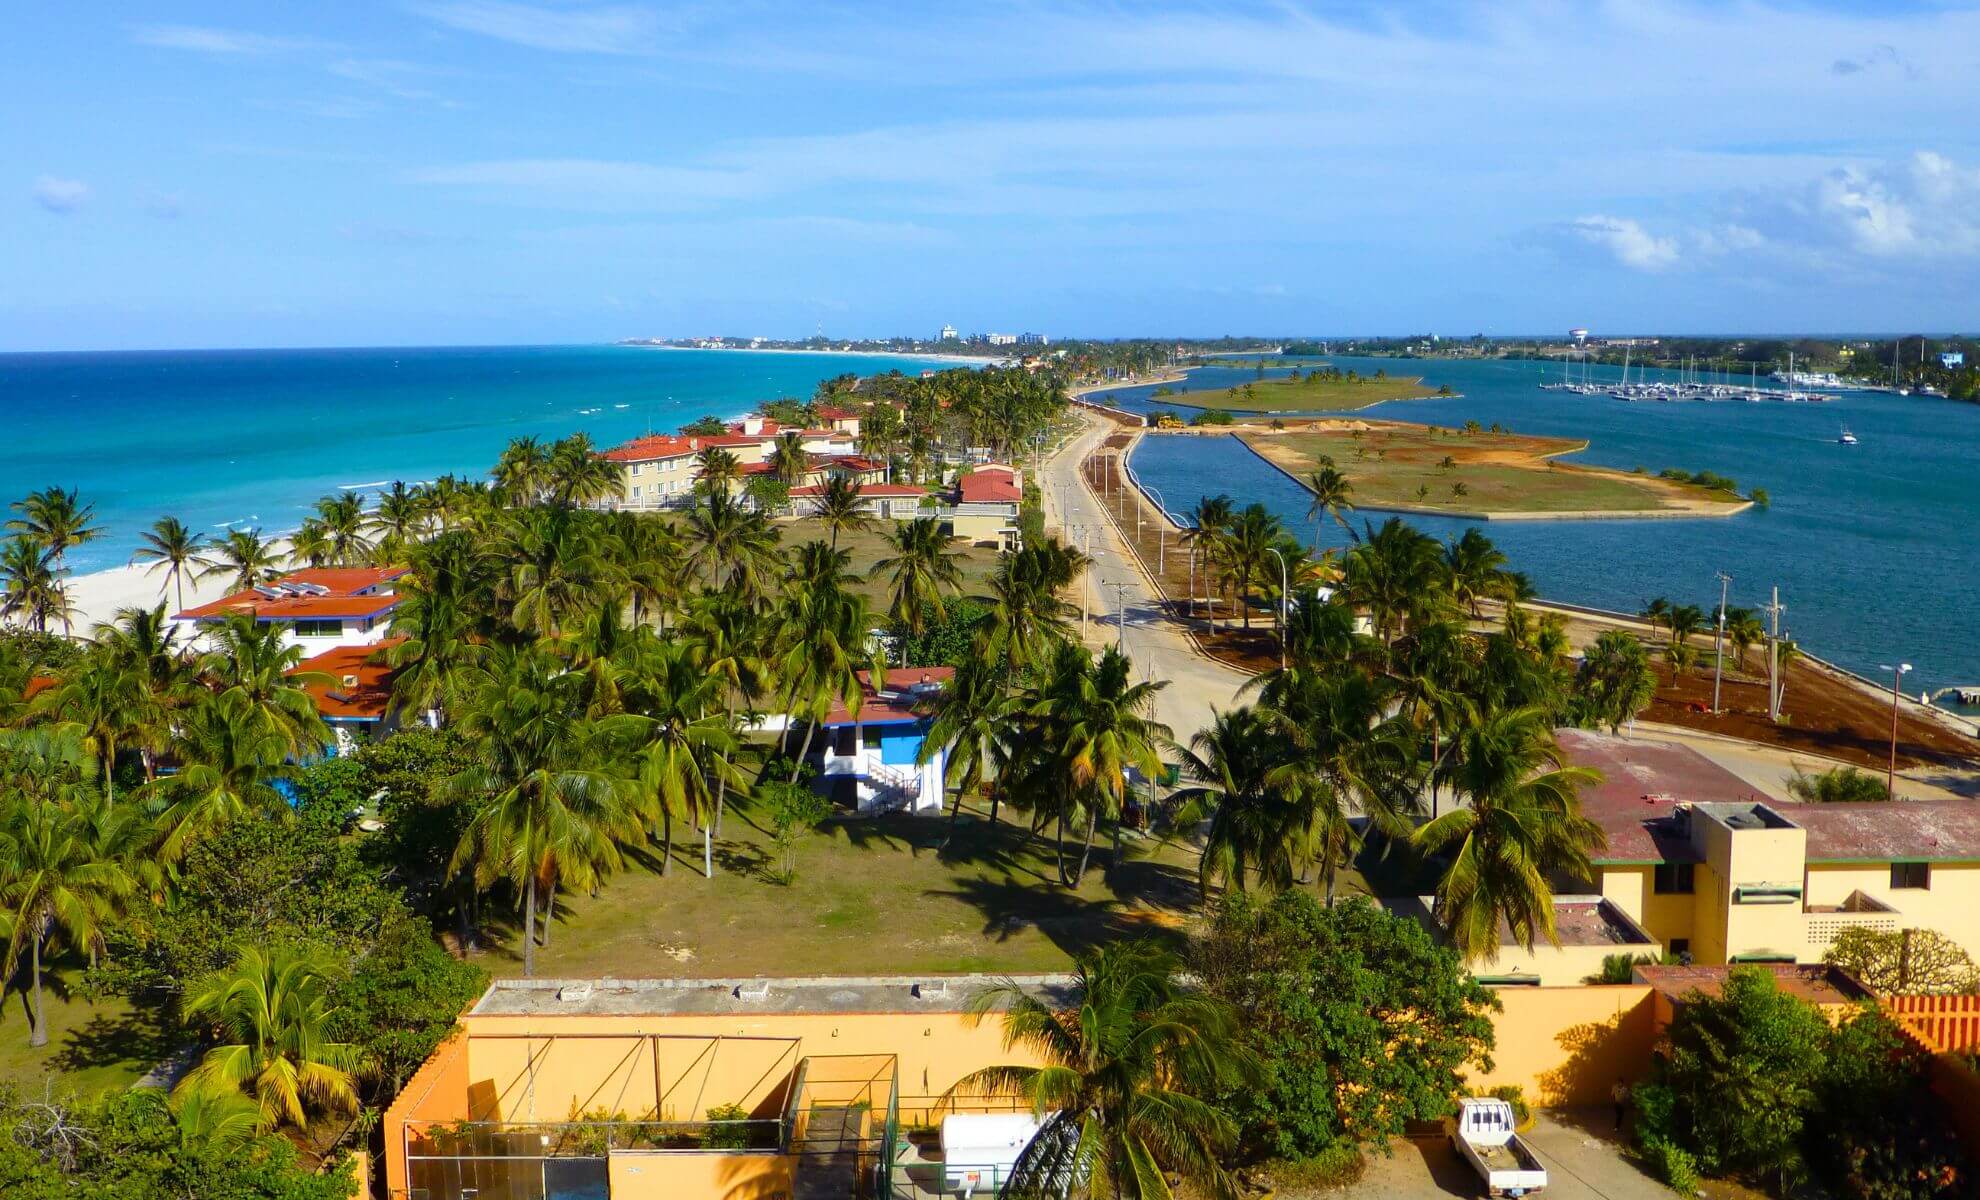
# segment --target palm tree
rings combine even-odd
[[[1522,708],[1496,714],[1463,731],[1454,781],[1470,803],[1445,813],[1417,829],[1413,841],[1426,852],[1451,854],[1437,889],[1437,912],[1467,961],[1495,961],[1503,928],[1517,944],[1530,951],[1538,935],[1557,945],[1550,879],[1557,876],[1588,878],[1591,853],[1606,843],[1600,827],[1581,814],[1578,789],[1601,782],[1599,771],[1567,765],[1542,709]]]
[[[889,613],[898,625],[917,635],[924,631],[926,613],[941,621],[945,615],[943,595],[961,590],[962,572],[949,548],[951,538],[943,532],[941,523],[932,517],[897,523],[886,538],[893,554],[877,561],[870,570],[869,577],[890,576],[892,592]]]
[[[507,504],[520,507],[532,506],[540,501],[550,484],[550,452],[537,438],[526,436],[512,439],[491,471],[494,486]]]
[[[1647,652],[1638,638],[1627,630],[1615,629],[1602,632],[1584,654],[1577,681],[1577,693],[1587,718],[1610,728],[1612,734],[1648,705],[1655,694],[1656,678]]]
[[[1653,630],[1668,617],[1673,607],[1667,597],[1659,596],[1647,602],[1639,615]]]
[[[413,554],[411,569],[394,584],[400,599],[392,614],[391,633],[398,641],[386,651],[386,661],[393,669],[394,701],[404,711],[427,714],[428,722],[437,726],[441,712],[449,706],[464,672],[475,662],[481,647],[475,636],[476,614],[489,609],[496,564],[464,533],[448,531],[421,545]]]
[[[1001,1009],[1005,1048],[1022,1051],[1041,1066],[996,1066],[973,1072],[951,1089],[950,1096],[988,1093],[1025,1099],[1045,1124],[1019,1157],[1004,1191],[1018,1195],[1062,1195],[1075,1186],[1119,1200],[1167,1200],[1174,1195],[1166,1177],[1172,1172],[1214,1196],[1234,1196],[1237,1188],[1222,1164],[1235,1143],[1237,1125],[1211,1101],[1253,1073],[1240,1050],[1236,1013],[1222,1001],[1182,983],[1174,957],[1150,942],[1113,942],[1078,960],[1068,1008],[1057,1011],[1010,980],[972,996],[969,1009],[976,1019]]]
[[[1502,593],[1507,557],[1492,544],[1491,540],[1475,528],[1468,528],[1460,538],[1454,539],[1446,546],[1444,554],[1445,572],[1454,602],[1475,617],[1479,615],[1478,606],[1481,599]]]
[[[1697,606],[1684,605],[1671,608],[1664,618],[1670,633],[1670,642],[1667,655],[1673,669],[1673,679],[1695,660],[1695,650],[1690,644],[1690,637],[1705,627],[1705,616]]]
[[[431,504],[427,494],[417,487],[410,488],[402,481],[394,481],[388,489],[378,494],[376,506],[369,519],[369,527],[376,535],[373,546],[375,560],[384,566],[403,561],[409,546],[420,538],[426,528],[431,511]]]
[[[1223,562],[1235,583],[1236,603],[1242,610],[1244,625],[1248,630],[1251,608],[1249,595],[1252,579],[1266,575],[1271,551],[1284,533],[1280,521],[1260,504],[1255,503],[1238,512],[1222,541]]]
[[[12,792],[0,829],[0,898],[11,931],[0,978],[13,979],[24,948],[29,956],[33,1007],[29,1045],[40,1048],[48,1043],[42,983],[42,956],[51,939],[59,935],[71,945],[89,950],[92,960],[103,948],[102,926],[135,890],[130,874],[120,860],[105,856],[88,813],[87,789],[77,768],[82,755],[71,739],[37,737],[14,743],[19,756],[8,791]]]
[[[327,539],[331,565],[350,566],[360,563],[368,557],[372,544],[366,533],[372,522],[363,509],[363,496],[358,492],[348,490],[319,499],[315,508],[315,518]]]
[[[127,608],[118,611],[112,624],[99,626],[94,633],[99,653],[128,671],[154,710],[147,723],[138,727],[133,745],[144,754],[147,780],[152,776],[154,753],[164,748],[170,733],[170,716],[206,693],[198,684],[196,665],[177,640],[177,627],[166,618],[163,602],[149,609]]]
[[[1350,549],[1342,559],[1343,589],[1350,603],[1367,613],[1386,646],[1417,619],[1428,615],[1449,592],[1443,585],[1444,564],[1440,543],[1393,517],[1378,530],[1370,530],[1361,542]]]
[[[558,441],[551,447],[547,469],[547,486],[553,502],[564,507],[595,506],[622,493],[623,477],[619,466],[596,453],[588,435],[580,432]]]
[[[721,684],[722,704],[731,726],[735,727],[739,703],[752,709],[772,683],[769,665],[765,660],[763,641],[770,624],[752,605],[731,594],[718,592],[699,595],[691,604],[682,634],[703,671]],[[726,777],[718,775],[714,827],[715,836],[720,836],[726,793]]]
[[[1190,525],[1180,536],[1180,540],[1190,548],[1195,559],[1201,562],[1207,599],[1210,590],[1208,583],[1214,564],[1221,559],[1223,540],[1233,519],[1234,509],[1228,496],[1201,497],[1196,507],[1189,515]],[[1215,625],[1215,610],[1212,602],[1211,624]]]
[[[361,1056],[357,1046],[327,1040],[338,1009],[330,1002],[336,976],[329,962],[308,950],[285,946],[241,946],[232,965],[206,978],[188,998],[184,1010],[188,1022],[216,1027],[222,1039],[174,1089],[174,1101],[184,1102],[193,1094],[220,1096],[251,1094],[259,1110],[258,1126],[266,1131],[286,1123],[302,1129],[309,1123],[309,1110],[352,1111],[359,1105],[353,1078]]]
[[[472,866],[477,884],[484,887],[501,878],[524,892],[524,974],[533,975],[537,939],[537,903],[540,891],[553,893],[561,880],[585,889],[622,862],[618,844],[641,835],[637,814],[611,779],[595,767],[594,730],[584,716],[586,680],[543,650],[498,648],[466,697],[460,727],[475,750],[477,763],[449,779],[443,788],[450,797],[482,801],[465,829],[450,863],[450,873]]]
[[[1745,671],[1747,650],[1755,645],[1762,644],[1766,638],[1765,627],[1756,612],[1747,608],[1736,607],[1726,610],[1726,637],[1735,649],[1738,668]]]
[[[831,547],[835,548],[840,532],[863,528],[871,523],[860,494],[860,486],[846,475],[833,475],[827,479],[814,503],[813,515],[822,521],[831,532]]]
[[[0,591],[0,617],[17,617],[26,627],[46,633],[50,619],[60,619],[67,625],[72,610],[53,552],[27,535],[15,535],[0,544],[0,581],[4,581],[4,591]]]
[[[241,692],[213,695],[182,714],[174,747],[181,760],[181,770],[148,783],[139,791],[157,815],[159,834],[158,857],[166,863],[177,862],[191,844],[248,815],[286,815],[288,807],[278,786],[294,778],[295,770],[288,762],[292,743],[282,731],[270,725]]]
[[[1127,794],[1127,771],[1132,767],[1147,781],[1161,775],[1160,750],[1172,744],[1170,728],[1148,717],[1156,693],[1167,686],[1167,681],[1134,683],[1128,658],[1110,646],[1096,663],[1083,646],[1061,641],[1043,678],[1025,690],[1019,702],[1031,726],[1029,738],[1059,788],[1059,838],[1062,847],[1066,817],[1084,810],[1086,829],[1078,871],[1067,877],[1061,850],[1059,866],[1061,881],[1076,888],[1083,879],[1100,817],[1117,818]]]
[[[992,612],[986,635],[985,654],[1004,657],[1012,672],[1046,660],[1052,646],[1070,637],[1072,606],[1060,597],[1090,565],[1088,557],[1048,536],[1000,557],[988,583]]]
[[[873,622],[864,598],[848,589],[840,572],[845,552],[835,552],[819,541],[800,548],[802,556],[811,560],[810,570],[801,565],[785,591],[780,617],[779,639],[787,648],[777,661],[776,674],[784,682],[786,702],[782,712],[805,722],[805,739],[791,766],[790,781],[795,783],[818,727],[835,701],[856,716],[861,705],[862,689],[858,675],[863,668],[871,678],[884,679],[885,659],[868,648],[868,635]]]
[[[205,536],[190,530],[175,517],[161,517],[148,531],[141,534],[142,546],[130,557],[132,565],[141,560],[151,561],[147,574],[165,570],[164,586],[175,590],[177,608],[184,609],[183,584],[186,575],[197,576],[209,565],[204,557]]]
[[[200,580],[212,577],[231,577],[231,587],[238,591],[244,591],[275,578],[280,572],[280,558],[271,545],[263,540],[258,529],[233,529],[213,546],[209,565],[199,575]]]
[[[726,491],[710,491],[693,505],[684,524],[688,549],[685,565],[707,580],[748,599],[759,600],[770,593],[772,568],[776,560],[777,531],[764,515]]]
[[[1199,865],[1199,886],[1206,899],[1213,881],[1243,891],[1254,883],[1267,892],[1290,889],[1312,858],[1313,843],[1310,809],[1292,802],[1271,780],[1282,763],[1282,743],[1257,709],[1247,706],[1215,714],[1212,725],[1198,732],[1182,755],[1183,771],[1203,786],[1175,821],[1186,828],[1207,811],[1210,823]]]
[[[766,459],[773,477],[788,486],[794,487],[802,485],[811,471],[811,457],[805,446],[804,436],[801,432],[790,431],[779,434]]]
[[[1330,517],[1343,529],[1351,543],[1359,539],[1345,514],[1353,512],[1352,485],[1345,475],[1329,464],[1310,472],[1305,481],[1313,496],[1307,516],[1318,521]],[[1316,527],[1315,547],[1319,544],[1318,528]]]
[[[944,784],[957,790],[943,846],[954,836],[965,795],[980,788],[1010,756],[1016,706],[1006,686],[1002,663],[972,655],[959,667],[948,685],[922,704],[931,721],[917,754],[917,764],[924,764],[938,752],[947,751]],[[991,821],[997,819],[994,800]]]
[[[706,671],[690,646],[643,632],[621,654],[626,713],[607,722],[610,732],[624,743],[641,816],[662,826],[662,874],[670,869],[672,821],[677,818],[691,820],[704,828],[704,872],[712,877],[712,828],[718,779],[723,789],[743,787],[742,775],[733,762],[741,743],[733,720],[722,706],[724,680]]]
[[[728,496],[741,475],[741,463],[733,453],[721,447],[710,446],[699,451],[696,457],[695,489],[710,498],[717,495]]]
[[[201,659],[201,671],[221,695],[237,703],[240,713],[280,739],[287,754],[300,760],[317,754],[332,739],[307,688],[334,684],[336,680],[323,672],[299,670],[304,654],[299,646],[286,644],[279,625],[257,622],[250,613],[229,613],[211,635],[216,647]]]
[[[13,503],[11,507],[19,515],[6,524],[9,530],[39,544],[49,552],[57,579],[66,576],[66,555],[70,549],[96,539],[103,531],[95,523],[94,505],[82,502],[78,491],[51,486]],[[69,621],[64,613],[65,631]]]
[[[506,607],[508,622],[520,633],[554,637],[579,616],[611,596],[615,601],[622,577],[600,543],[600,515],[559,508],[519,510],[506,515],[497,528],[492,554],[505,568],[495,582],[495,598]]]
[[[65,673],[54,687],[44,690],[31,702],[31,711],[56,723],[58,727],[75,736],[94,760],[105,797],[114,797],[113,769],[120,750],[126,745],[153,743],[164,716],[135,667],[100,649],[85,655]]]

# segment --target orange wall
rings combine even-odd
[[[791,1195],[793,1160],[788,1156],[773,1153],[727,1154],[637,1151],[612,1153],[607,1167],[611,1200],[679,1200],[690,1196],[707,1200],[770,1200]]]
[[[1508,1084],[1519,1085],[1530,1102],[1543,1106],[1604,1104],[1619,1076],[1634,1084],[1648,1071],[1656,1032],[1652,989],[1646,985],[1560,987],[1506,987],[1494,989],[1504,1009],[1494,1016],[1496,1046],[1492,1053],[1495,1070],[1477,1075],[1470,1082],[1482,1089]]]
[[[388,1196],[404,1196],[408,1184],[405,1154],[404,1127],[409,1120],[454,1121],[468,1117],[468,1039],[458,1031],[439,1047],[411,1078],[381,1120],[386,1156]]]

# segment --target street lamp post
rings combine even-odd
[[[1892,671],[1893,676],[1892,706],[1890,751],[1887,772],[1887,798],[1895,799],[1894,783],[1899,721],[1899,705],[1902,677],[1912,669],[1912,664],[1902,662],[1895,665],[1880,665],[1881,669]]]
[[[1724,640],[1726,629],[1726,609],[1728,589],[1732,577],[1721,570],[1716,574],[1722,586],[1721,602],[1718,609],[1717,628],[1717,635],[1715,639],[1715,671],[1712,710],[1714,715],[1718,715],[1721,710],[1720,702]]]
[[[1114,585],[1117,591],[1117,650],[1124,654],[1125,598],[1125,593],[1129,585],[1125,582],[1118,582]]]
[[[1286,642],[1288,579],[1286,563],[1283,554],[1275,548],[1268,547],[1268,551],[1277,558],[1280,566],[1282,583],[1278,606],[1278,632],[1280,647],[1281,671],[1285,670],[1287,665],[1287,651]]]

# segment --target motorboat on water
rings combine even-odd
[[[1838,443],[1844,445],[1854,445],[1858,444],[1858,439],[1849,428],[1846,424],[1842,426],[1838,439]]]

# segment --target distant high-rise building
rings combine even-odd
[[[1048,345],[1050,340],[1048,336],[1041,333],[1032,333],[1028,332],[1018,335],[1018,344],[1025,345]]]
[[[985,338],[989,345],[1015,345],[1019,340],[1018,335],[1005,333],[988,333]]]
[[[941,329],[939,335],[939,340],[959,340],[959,334],[956,328],[951,325],[945,324]]]

